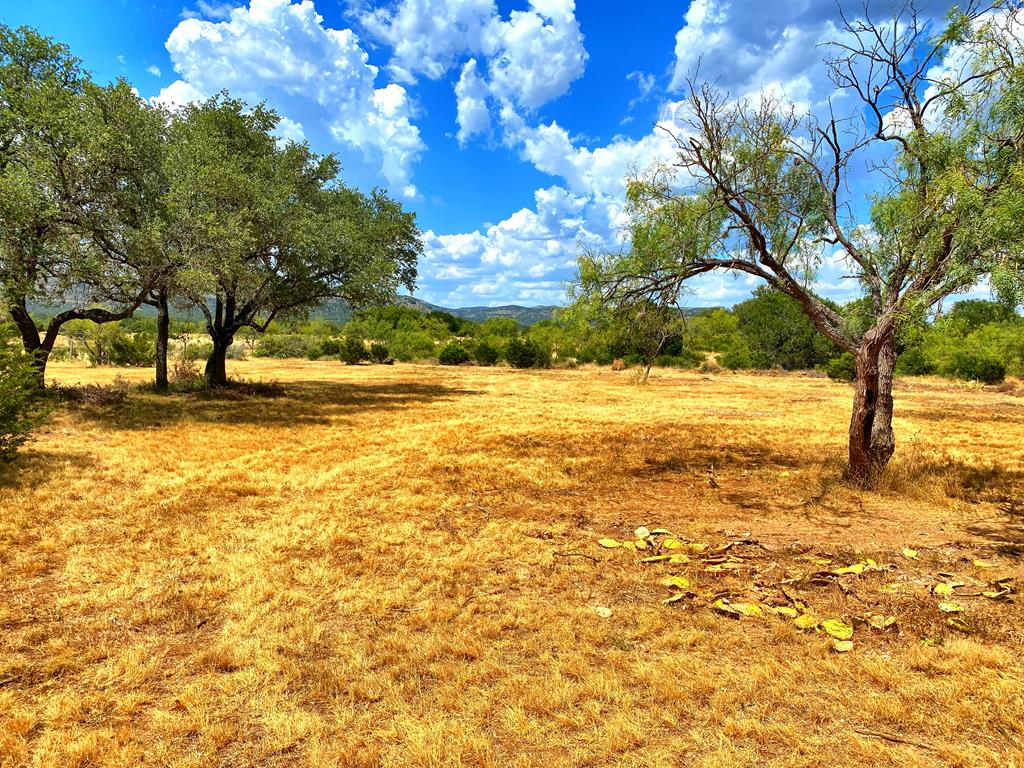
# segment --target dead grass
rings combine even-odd
[[[1023,573],[1024,405],[1014,394],[928,382],[898,388],[898,453],[882,491],[857,493],[839,483],[850,393],[846,386],[815,379],[655,372],[647,387],[630,386],[628,373],[589,370],[532,372],[407,366],[347,368],[336,363],[258,361],[234,364],[235,374],[284,383],[282,392],[232,399],[131,393],[121,406],[84,403],[63,411],[0,477],[0,766],[818,766],[823,765],[1024,766],[1024,633],[1020,603],[965,596],[967,632],[950,627],[929,591],[942,571],[974,584]],[[782,618],[730,620],[707,607],[714,595],[777,597],[777,584],[820,568],[808,558],[844,564],[869,557],[896,568],[793,589],[821,615],[892,614],[900,620],[891,632],[858,629],[853,653],[835,654],[823,634],[801,633]],[[715,547],[748,533],[767,548],[743,556],[743,569],[718,576],[693,563],[671,569],[595,545],[600,536],[626,537],[642,523]],[[66,383],[148,377],[148,373],[52,366],[52,375]],[[671,572],[689,577],[696,597],[665,607],[660,578]],[[899,556],[907,545],[919,551],[918,562]]]

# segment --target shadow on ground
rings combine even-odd
[[[248,394],[241,396],[230,388],[220,392],[160,395],[149,392],[134,392],[124,404],[113,406],[71,405],[68,411],[114,429],[150,429],[190,421],[287,427],[330,424],[335,419],[370,411],[384,412],[402,409],[412,405],[451,400],[460,397],[483,394],[479,391],[433,384],[407,383],[367,385],[322,381],[281,383],[279,395]]]

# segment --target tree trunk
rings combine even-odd
[[[50,351],[43,343],[39,333],[23,302],[11,306],[10,313],[15,325],[18,329],[25,352],[33,356],[33,363],[37,376],[38,386],[45,389],[45,371]]]
[[[156,301],[157,307],[157,326],[155,372],[155,385],[158,392],[166,393],[169,387],[168,372],[169,325],[170,321],[167,293],[165,288],[161,288],[158,293]]]
[[[213,387],[226,386],[228,382],[226,372],[226,357],[228,349],[233,342],[233,337],[229,335],[213,335],[213,350],[207,361],[205,369],[205,379],[208,386]]]
[[[855,485],[865,488],[873,487],[894,452],[895,442],[892,427],[893,404],[892,393],[895,353],[891,332],[882,337],[875,336],[873,331],[869,331],[855,357],[856,368],[855,393],[849,432],[849,455],[848,477]]]

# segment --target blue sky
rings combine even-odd
[[[655,125],[672,126],[684,76],[700,62],[701,74],[738,96],[773,87],[811,111],[836,95],[820,64],[823,53],[817,44],[835,37],[835,0],[643,0],[631,3],[609,0],[431,0],[253,0],[249,3],[211,0],[140,3],[91,0],[0,1],[3,23],[32,26],[70,45],[98,80],[126,77],[143,97],[175,105],[225,89],[250,101],[265,100],[283,116],[281,133],[341,157],[344,180],[365,189],[383,185],[418,214],[426,249],[416,296],[447,306],[561,303],[581,242],[596,247],[618,247],[622,222],[623,178],[632,170],[672,157],[668,136]],[[702,278],[689,302],[692,306],[728,305],[747,297],[757,284],[725,275]],[[818,283],[823,293],[843,301],[856,289],[843,280],[840,260],[827,258]]]

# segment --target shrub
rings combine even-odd
[[[532,340],[515,337],[510,339],[507,344],[505,350],[505,358],[512,367],[523,369],[532,367],[538,363],[539,351],[537,346]]]
[[[341,350],[339,354],[339,359],[347,365],[356,365],[368,359],[368,352],[365,344],[363,340],[355,336],[346,336],[341,344]]]
[[[725,368],[732,370],[749,369],[754,367],[754,362],[748,348],[745,345],[737,344],[723,352],[718,359],[719,364]]]
[[[986,384],[1000,384],[1006,377],[1006,367],[1004,363],[996,358],[964,352],[957,352],[952,359],[951,373],[959,378],[976,381]]]
[[[921,346],[907,348],[897,359],[896,368],[896,372],[903,375],[917,376],[934,374],[936,371],[936,367],[926,356]]]
[[[135,367],[148,366],[154,364],[155,354],[155,339],[153,335],[146,333],[129,334],[117,329],[110,339],[108,351],[110,364],[116,366]]]
[[[474,346],[473,354],[473,358],[478,365],[485,366],[493,366],[499,361],[499,350],[486,341],[481,341]]]
[[[70,403],[94,406],[110,406],[121,405],[126,401],[131,390],[131,386],[127,379],[119,375],[114,378],[113,383],[106,385],[92,384],[66,386],[56,383],[50,386],[48,390],[51,396],[60,401]]]
[[[13,335],[7,326],[0,326],[0,459],[6,460],[12,457],[19,446],[26,442],[32,429],[38,425],[46,415],[42,402],[42,392],[32,361],[13,340]]]
[[[337,357],[342,352],[342,342],[335,338],[326,338],[320,345],[320,352],[323,357]]]
[[[854,355],[849,352],[845,352],[838,357],[831,359],[825,366],[825,372],[830,379],[841,381],[850,382],[854,381],[856,372],[856,367]]]
[[[207,360],[213,352],[213,346],[212,342],[200,342],[190,344],[183,349],[182,360],[191,361]],[[257,356],[254,352],[254,356]]]
[[[390,358],[390,351],[388,346],[381,342],[373,342],[370,346],[368,352],[368,356],[371,362],[378,364],[385,364]]]
[[[705,354],[694,350],[683,348],[679,354],[673,355],[662,354],[657,357],[654,363],[661,367],[686,368],[696,368],[704,362],[705,358]]]
[[[437,347],[433,338],[429,333],[421,331],[398,332],[390,343],[391,354],[401,361],[411,361],[427,359],[435,356]]]
[[[205,379],[195,359],[189,358],[175,362],[169,375],[170,383],[175,389],[186,391],[195,391],[205,388]]]
[[[294,334],[273,334],[260,338],[253,352],[253,357],[286,359],[308,357],[311,346],[308,337]]]
[[[471,357],[469,353],[464,347],[459,344],[453,342],[446,345],[441,351],[438,356],[438,362],[443,365],[458,365],[466,363],[470,361]]]

